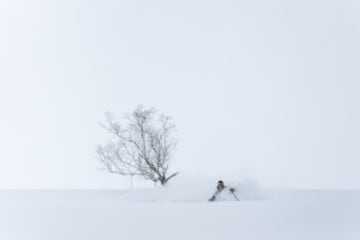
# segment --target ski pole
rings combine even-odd
[[[230,191],[233,195],[237,201],[240,201],[238,197],[235,193],[235,189],[234,188],[230,188]]]

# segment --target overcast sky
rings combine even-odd
[[[172,116],[178,127],[179,145],[172,167],[188,173],[226,178],[227,176],[254,177],[263,185],[277,187],[344,188],[360,188],[360,72],[360,2],[356,0],[315,0],[293,1],[244,0],[126,1],[108,0],[96,1],[74,0],[51,1],[41,0],[1,0],[0,5],[0,188],[111,188],[123,186],[126,179],[97,170],[102,166],[95,159],[95,146],[107,139],[106,133],[98,125],[105,111],[111,111],[119,116],[131,110],[139,103],[155,107],[160,111]]]

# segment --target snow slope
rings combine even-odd
[[[133,190],[132,194],[122,191],[97,191],[75,190],[53,191],[27,191],[0,191],[0,240],[95,240],[99,239],[110,240],[138,240],[142,239],[157,240],[175,240],[196,239],[217,240],[221,239],[272,240],[341,240],[360,240],[360,191],[282,191],[274,193],[271,199],[258,201],[224,202],[193,202],[155,201],[152,194],[152,202],[140,200],[139,195],[143,196],[145,191]],[[136,196],[135,192],[139,192],[135,202],[130,200]]]
[[[167,187],[159,187],[155,189],[143,189],[134,191],[130,190],[126,192],[118,199],[122,201],[133,202],[143,201],[158,202],[203,202],[211,197],[214,193],[216,189],[217,180],[215,179],[202,177],[182,176],[168,183]],[[236,195],[242,200],[261,200],[266,199],[268,194],[259,185],[256,180],[248,178],[240,181],[227,181],[225,182],[229,189],[231,187],[236,189]],[[217,198],[222,201],[233,201],[237,200],[231,195],[229,191],[224,191]]]

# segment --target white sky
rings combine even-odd
[[[155,107],[173,117],[177,125],[180,142],[173,167],[189,173],[218,176],[249,176],[257,178],[263,185],[277,187],[360,188],[360,106],[360,2],[356,0],[312,0],[298,1],[236,0],[214,1],[196,0],[174,1],[157,0],[125,1],[106,0],[98,1],[72,0],[53,1],[39,0],[1,0],[0,5],[0,188],[109,188],[121,186],[127,180],[99,171],[100,165],[95,158],[95,146],[106,139],[106,134],[97,124],[103,120],[103,113],[109,110],[119,115],[129,111],[139,103]]]

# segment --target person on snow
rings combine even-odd
[[[215,201],[217,196],[226,188],[227,188],[222,180],[219,180],[216,187],[216,191],[213,195],[209,200],[210,202]],[[230,188],[229,191],[233,194],[237,201],[239,201],[238,197],[234,194],[235,190],[234,188]]]

